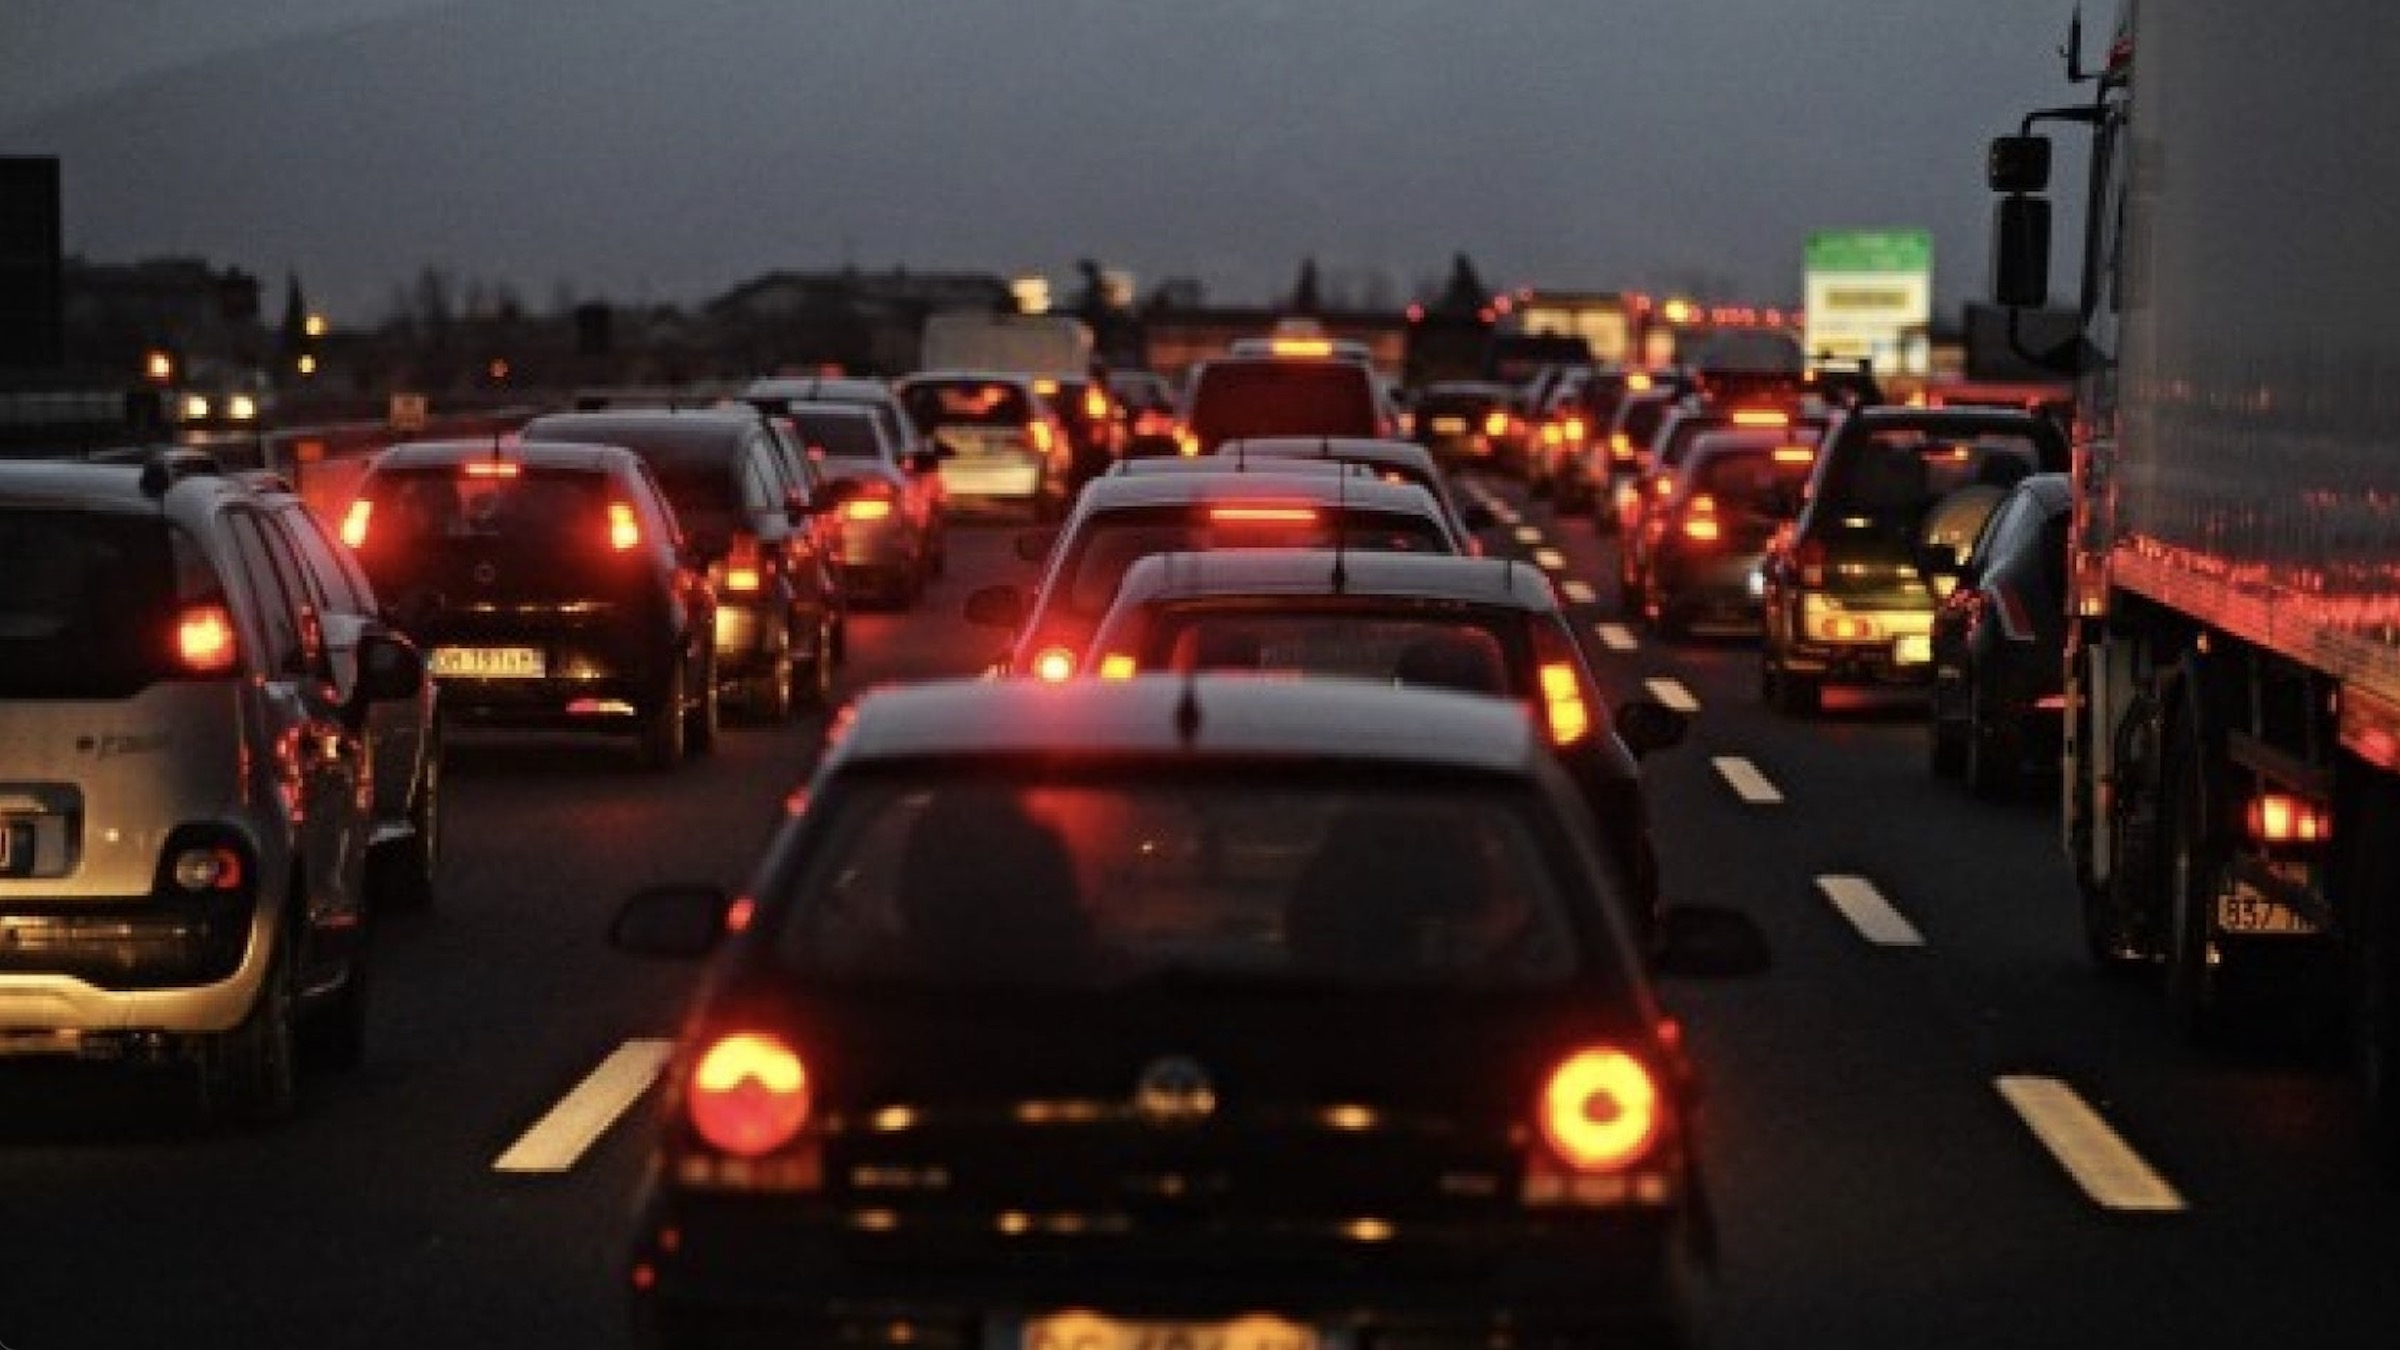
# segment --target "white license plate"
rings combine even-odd
[[[2220,931],[2231,934],[2254,935],[2312,935],[2319,930],[2305,916],[2290,907],[2250,894],[2219,895],[2217,902],[2217,924]]]
[[[1931,635],[1921,634],[1897,636],[1893,646],[1893,659],[1897,665],[1928,665],[1932,659]]]
[[[1432,419],[1431,426],[1434,433],[1446,435],[1462,434],[1469,428],[1464,418],[1448,416],[1438,416]]]
[[[504,648],[438,647],[433,650],[427,667],[435,677],[504,678],[542,678],[546,672],[543,652],[537,648],[508,647]]]
[[[1226,1321],[1204,1322],[1127,1321],[1079,1311],[1028,1319],[1023,1326],[1017,1350],[1323,1350],[1315,1328],[1268,1315],[1252,1315]]]

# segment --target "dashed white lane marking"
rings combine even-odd
[[[1924,939],[1917,929],[1865,878],[1854,876],[1824,876],[1817,879],[1818,888],[1834,906],[1869,942],[1882,946],[1923,946]]]
[[[1535,550],[1532,556],[1537,565],[1547,571],[1560,571],[1565,569],[1567,562],[1563,553],[1556,548],[1544,547]]]
[[[1603,623],[1595,626],[1594,631],[1604,645],[1612,651],[1629,652],[1638,649],[1638,639],[1629,627],[1620,623]]]
[[[1589,583],[1579,580],[1568,580],[1560,584],[1560,591],[1567,601],[1574,604],[1591,604],[1597,602],[1597,592]]]
[[[2043,1076],[2015,1075],[1995,1079],[1998,1090],[2046,1148],[2094,1202],[2106,1209],[2180,1213],[2188,1207],[2178,1192],[2162,1178],[2066,1083]]]
[[[1748,759],[1740,757],[1716,757],[1711,761],[1719,774],[1746,803],[1761,805],[1780,804],[1784,799],[1782,793]]]
[[[1518,525],[1514,531],[1514,537],[1519,543],[1530,544],[1540,544],[1544,537],[1542,530],[1538,526],[1526,525]]]
[[[1654,699],[1672,710],[1690,714],[1699,710],[1700,705],[1696,697],[1679,680],[1662,677],[1645,680],[1645,687]]]
[[[494,1171],[508,1173],[555,1173],[569,1171],[587,1150],[650,1087],[668,1058],[674,1043],[667,1040],[631,1040],[620,1047],[493,1163]]]

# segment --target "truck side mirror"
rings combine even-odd
[[[1991,289],[1994,302],[2001,307],[2024,309],[2040,308],[2048,304],[2051,242],[2051,205],[2045,198],[2023,195],[2008,195],[1996,202],[1993,228]]]
[[[2028,135],[1999,136],[1991,142],[1987,155],[1987,182],[1992,192],[2015,196],[2039,194],[2046,191],[2051,163],[2051,144],[2048,137]]]

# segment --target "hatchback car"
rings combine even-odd
[[[1429,450],[1409,440],[1349,437],[1259,437],[1231,441],[1219,447],[1216,458],[1246,459],[1325,460],[1362,466],[1386,481],[1414,484],[1433,494],[1470,553],[1482,552],[1475,533],[1495,523],[1491,510],[1476,499],[1461,500],[1453,490],[1448,476]]]
[[[867,694],[738,899],[716,886],[657,887],[628,901],[611,933],[622,951],[718,958],[671,1059],[628,1271],[636,1329],[658,1345],[1219,1346],[1241,1350],[1417,1344],[1681,1344],[1711,1250],[1693,1071],[1654,990],[1584,812],[1532,722],[1505,702],[1438,692],[1200,677],[1052,685],[957,680]],[[1672,913],[1662,970],[1740,974],[1765,964],[1755,927],[1729,911]]]
[[[713,745],[717,727],[713,589],[699,560],[681,547],[672,510],[642,460],[628,449],[565,443],[427,442],[395,446],[373,459],[340,528],[396,625],[421,644],[441,689],[445,716],[463,726],[586,730],[635,736],[645,762],[661,770]]]
[[[914,469],[906,463],[870,408],[861,405],[803,402],[789,403],[786,413],[800,437],[805,455],[825,481],[824,488],[840,518],[838,563],[847,599],[875,596],[903,609],[915,603],[937,567],[944,523],[934,496],[918,490],[921,482],[931,479],[934,456],[922,451]]]
[[[1772,427],[1725,429],[1700,433],[1668,477],[1665,495],[1654,498],[1636,535],[1625,539],[1619,549],[1634,555],[1633,578],[1622,606],[1664,635],[1675,638],[1702,626],[1756,636],[1764,588],[1759,569],[1772,538],[1798,511],[1816,455],[1812,436]]]
[[[713,636],[717,678],[736,691],[746,712],[766,722],[784,722],[797,710],[827,704],[845,636],[847,598],[837,569],[843,552],[835,503],[796,444],[785,440],[772,417],[739,406],[705,410],[643,409],[554,414],[534,419],[523,428],[524,440],[620,445],[645,460],[671,504],[686,543],[708,564],[716,605]]]
[[[1524,424],[1514,389],[1504,384],[1478,381],[1438,381],[1426,386],[1417,401],[1412,418],[1416,438],[1449,468],[1484,468],[1522,476],[1528,469]]]
[[[929,370],[897,381],[896,389],[913,422],[934,442],[951,450],[939,467],[945,492],[954,511],[1000,513],[1041,521],[1057,519],[1072,499],[1073,457],[1065,426],[1038,392],[1032,375]]]
[[[363,1053],[368,979],[366,851],[375,826],[366,726],[374,703],[414,699],[425,674],[415,649],[371,620],[331,616],[316,603],[311,561],[275,508],[200,454],[164,452],[141,464],[0,462],[0,744],[9,748],[0,765],[0,1055],[163,1061],[191,1068],[204,1115],[247,1122],[278,1118],[293,1109],[300,1058],[347,1066]],[[349,659],[336,661],[331,634],[343,629]]]
[[[1650,562],[1649,555],[1667,529],[1665,500],[1677,490],[1679,464],[1701,437],[1727,429],[1768,432],[1792,447],[1814,447],[1835,414],[1821,403],[1802,399],[1791,392],[1775,391],[1734,404],[1693,393],[1664,414],[1632,480],[1634,487],[1616,506],[1622,542],[1618,552],[1620,610],[1629,619],[1643,616],[1642,577]]]
[[[1972,540],[1994,496],[1981,480],[2067,469],[2068,448],[2056,425],[2038,414],[2005,409],[1922,409],[1892,406],[1856,409],[1843,416],[1821,446],[1806,501],[1791,527],[1780,533],[1761,565],[1763,618],[1760,680],[1762,696],[1786,713],[1805,714],[1817,710],[1822,688],[1829,682],[1925,687],[1933,677],[1930,631],[1935,601],[1921,574],[1920,549],[1931,543],[1961,546]]]
[[[1063,680],[1076,672],[1077,660],[1093,629],[1113,601],[1124,572],[1141,557],[1160,552],[1250,548],[1341,547],[1345,550],[1462,553],[1464,542],[1451,532],[1436,502],[1422,489],[1334,471],[1284,474],[1230,471],[1222,473],[1167,472],[1105,477],[1089,484],[1063,528],[1020,536],[1017,552],[1028,561],[1047,561],[1037,589],[1030,596],[1013,584],[990,585],[969,595],[966,612],[970,622],[1014,630],[1014,641],[993,672]]]
[[[1070,496],[1092,478],[1107,472],[1124,455],[1127,431],[1120,418],[1118,408],[1105,382],[1089,376],[1043,375],[1036,378],[1035,388],[1055,413],[1067,432],[1071,465],[1069,487]]]
[[[1226,440],[1279,435],[1378,437],[1394,434],[1397,415],[1374,368],[1366,361],[1310,345],[1294,355],[1255,354],[1209,358],[1193,367],[1184,416],[1194,453],[1208,455]]]
[[[1978,795],[2001,796],[2017,784],[2028,765],[2056,766],[2063,740],[2067,543],[2072,501],[2068,475],[2040,474],[2025,478],[1999,502],[1963,560],[1939,544],[1927,555],[1935,576],[1948,579],[1948,590],[1936,607],[1932,625],[1933,685],[1929,706],[1930,758],[1935,774],[1962,775]]]
[[[1687,729],[1684,716],[1649,700],[1608,708],[1552,584],[1539,569],[1510,559],[1273,549],[1154,555],[1134,564],[1083,655],[1081,669],[1104,678],[1129,678],[1140,673],[1208,671],[1276,679],[1345,678],[1450,689],[1513,700],[1540,725],[1588,803],[1625,893],[1638,901],[1637,930],[1651,933],[1658,896],[1656,857],[1636,759],[1679,742]]]

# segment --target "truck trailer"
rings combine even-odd
[[[2087,99],[2033,112],[1991,147],[1996,300],[2029,311],[2048,301],[2050,123],[2090,139],[2075,334],[2030,356],[2075,379],[2062,837],[2079,886],[2085,946],[2103,971],[2158,970],[2177,1021],[2194,1040],[2341,1029],[2354,1053],[2380,1145],[2400,1149],[2400,343],[2400,87],[2388,67],[2400,44],[2400,8],[2382,0],[2297,0],[2269,7],[2229,0],[2125,0],[2102,69],[2085,72],[2071,40],[2069,76],[2091,86]]]

